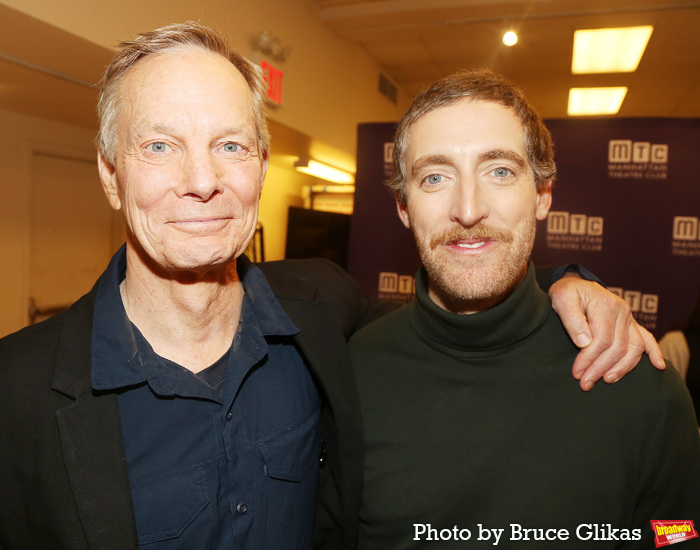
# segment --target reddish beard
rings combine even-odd
[[[469,228],[461,226],[455,226],[441,233],[430,238],[428,243],[431,249],[454,242],[463,241],[496,241],[505,244],[511,243],[514,239],[512,232],[486,226],[482,221]]]
[[[535,235],[535,217],[523,227],[517,228],[513,231],[491,227],[480,222],[471,227],[455,226],[434,236],[420,235],[412,227],[421,258],[429,277],[429,292],[432,299],[446,310],[458,313],[479,311],[493,306],[505,297],[520,281],[524,275]],[[457,255],[448,253],[445,246],[461,240],[474,241],[489,241],[496,243],[497,249],[485,255]]]

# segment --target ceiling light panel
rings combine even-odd
[[[632,72],[636,70],[653,31],[653,26],[641,26],[637,27],[593,29],[577,30],[574,34],[574,43],[572,65],[572,74],[579,74]]]
[[[306,158],[300,158],[295,162],[294,167],[299,171],[318,178],[340,184],[350,184],[354,183],[354,175],[350,173],[321,162]]]
[[[571,116],[598,115],[607,115],[616,114],[619,110],[627,92],[627,87],[607,87],[603,88],[571,88],[569,94],[569,100],[567,114]]]

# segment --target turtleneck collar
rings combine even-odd
[[[531,261],[525,277],[512,294],[499,304],[482,312],[461,315],[449,312],[441,308],[432,301],[428,294],[428,275],[424,268],[420,269],[416,278],[416,299],[409,306],[409,319],[416,333],[430,345],[438,350],[451,354],[466,352],[494,352],[518,343],[532,333],[545,321],[551,306],[548,296],[537,285],[534,267]]]

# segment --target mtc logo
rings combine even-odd
[[[380,272],[379,277],[379,284],[378,289],[380,293],[389,293],[412,294],[414,291],[414,278],[410,276],[400,275],[396,273]]]
[[[392,142],[385,142],[384,145],[383,154],[384,162],[387,163],[393,163],[394,143]]]
[[[700,219],[693,217],[675,216],[673,222],[673,239],[676,240],[689,241],[700,240]]]
[[[668,144],[651,144],[648,142],[634,142],[630,140],[609,140],[608,162],[613,163],[658,163],[660,164],[668,162]]]
[[[578,235],[603,236],[603,217],[598,217],[588,216],[584,214],[573,214],[568,212],[558,211],[550,211],[547,220],[547,232],[551,234],[565,234]]]
[[[622,288],[612,287],[607,287],[610,291],[624,299],[630,307],[633,313],[642,313],[655,314],[658,312],[659,296],[650,294],[644,294],[638,291],[623,290]]]

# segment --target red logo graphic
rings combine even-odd
[[[685,541],[699,536],[692,520],[675,521],[667,520],[651,520],[651,526],[655,536],[655,542],[656,548],[658,548]]]

